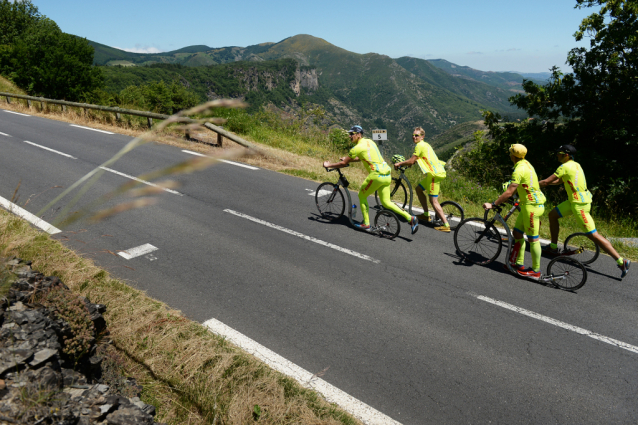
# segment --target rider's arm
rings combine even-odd
[[[519,184],[515,183],[510,183],[506,191],[501,194],[493,204],[491,203],[485,203],[483,204],[483,208],[487,210],[492,208],[493,206],[497,206],[501,204],[511,197],[515,192]]]
[[[393,164],[395,169],[399,167],[407,165],[407,166],[411,166],[417,161],[418,157],[415,155],[413,155],[413,156],[405,161]]]
[[[354,159],[351,158],[347,156],[341,158],[340,162],[334,163],[329,163],[328,161],[324,161],[323,166],[326,168],[341,168],[345,167],[351,162],[356,162],[360,160],[358,158]]]
[[[544,187],[550,185],[557,185],[561,183],[561,181],[559,177],[554,174],[550,175],[550,176],[543,180],[539,181],[539,185],[540,187]]]

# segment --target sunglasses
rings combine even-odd
[[[412,137],[419,137],[422,135],[418,134],[413,134]]]

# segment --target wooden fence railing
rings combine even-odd
[[[153,124],[153,119],[163,120],[169,118],[169,115],[120,108],[58,100],[30,96],[4,92],[0,92],[0,97],[5,97],[8,104],[11,104],[11,98],[22,99],[26,100],[29,107],[31,107],[31,102],[40,102],[41,109],[45,109],[47,104],[56,104],[61,105],[63,110],[66,110],[66,107],[73,107],[82,108],[83,110],[90,109],[113,113],[116,115],[116,119],[119,121],[122,114],[138,116],[147,118],[149,127]],[[217,145],[222,146],[222,136],[246,148],[255,149],[254,145],[240,137],[227,131],[220,127],[207,122],[204,126],[217,134]],[[196,122],[194,119],[192,122]]]

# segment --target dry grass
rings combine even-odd
[[[207,423],[230,424],[255,422],[255,406],[259,406],[259,423],[336,424],[354,424],[358,422],[321,398],[315,392],[306,389],[208,331],[202,326],[187,319],[180,313],[117,280],[110,278],[109,274],[65,247],[61,243],[34,229],[26,222],[4,211],[0,211],[0,252],[5,256],[15,256],[33,261],[33,268],[45,274],[58,276],[74,291],[88,297],[93,302],[107,305],[106,317],[114,347],[125,357],[124,369],[144,387],[142,398],[158,408],[157,420],[174,424],[194,424]]]

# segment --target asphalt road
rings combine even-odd
[[[97,224],[75,223],[54,236],[121,278],[201,323],[213,317],[312,373],[327,370],[322,379],[404,424],[480,423],[605,424],[638,422],[638,320],[636,286],[637,269],[621,282],[614,260],[604,255],[592,265],[587,284],[574,294],[513,277],[501,269],[504,257],[487,268],[462,263],[455,252],[452,236],[423,226],[414,237],[404,222],[400,237],[390,242],[352,229],[345,222],[329,223],[318,216],[312,195],[318,183],[262,169],[251,169],[224,163],[196,173],[178,176],[178,193],[163,193],[156,205],[121,213]],[[101,133],[71,126],[67,123],[0,111],[0,196],[10,200],[19,184],[17,204],[34,214],[79,178],[108,159],[132,139],[128,136]],[[125,175],[138,176],[193,157],[179,148],[152,143],[132,151],[109,168]],[[130,180],[120,174],[106,172],[78,204],[83,206]],[[113,253],[146,244],[159,248],[151,253],[127,260]],[[377,263],[314,242],[310,237],[377,259]],[[245,218],[241,214],[303,234],[306,239]],[[42,217],[50,222],[75,192]],[[592,339],[583,329],[601,337]]]

